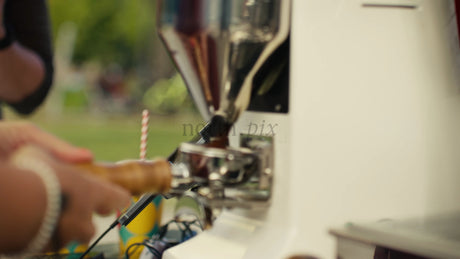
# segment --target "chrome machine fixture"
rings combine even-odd
[[[186,170],[178,170],[174,181],[185,186],[196,184],[198,196],[205,204],[213,209],[225,207],[255,208],[267,206],[270,200],[273,172],[273,147],[270,137],[247,135],[241,137],[241,147],[231,148],[227,146],[228,131],[242,112],[246,110],[255,91],[263,91],[263,89],[254,89],[254,78],[266,61],[287,38],[289,31],[289,1],[272,0],[159,0],[158,25],[159,33],[164,43],[182,76],[202,116],[212,124],[219,124],[209,138],[208,145],[184,143],[179,147],[176,161],[179,166],[186,167]],[[220,138],[221,144],[217,148],[213,143]]]
[[[457,27],[452,0],[211,0],[157,0],[159,34],[183,78],[203,118],[209,122],[209,130],[203,132],[204,144],[183,144],[178,151],[176,160],[184,165],[175,176],[178,187],[197,184],[193,196],[211,208],[222,209],[210,228],[191,239],[166,251],[164,259],[265,258],[283,259],[298,255],[311,255],[323,258],[334,258],[334,238],[328,234],[328,229],[351,220],[372,220],[407,217],[460,209],[458,183],[460,179],[460,99],[459,90],[460,52]]]
[[[273,0],[159,0],[159,15],[158,25],[160,36],[184,79],[191,94],[198,108],[204,119],[208,120],[214,115],[223,116],[227,122],[231,124],[235,122],[240,114],[248,107],[253,90],[253,80],[256,74],[267,59],[286,39],[289,33],[289,15],[290,1]]]

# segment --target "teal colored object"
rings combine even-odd
[[[154,235],[158,233],[160,229],[161,220],[162,212],[162,200],[163,200],[161,196],[157,196],[143,211],[126,226],[122,226],[119,228],[120,248],[120,254],[124,254],[126,250],[133,244],[137,243],[141,243],[147,239],[150,239]],[[128,250],[130,251],[130,258],[138,258],[142,249],[133,249]],[[133,200],[134,203],[136,200]]]

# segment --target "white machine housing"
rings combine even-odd
[[[272,203],[268,210],[250,211],[242,209],[226,210],[217,219],[213,227],[190,240],[167,251],[164,255],[165,259],[266,258],[286,258],[298,254],[317,256],[321,258],[335,258],[334,238],[328,234],[329,228],[351,221],[371,221],[387,218],[401,218],[460,210],[460,53],[453,0],[292,0],[290,85],[289,114],[277,114],[246,111],[234,125],[236,134],[231,134],[231,144],[238,147],[240,134],[273,135],[275,155],[274,186]]]

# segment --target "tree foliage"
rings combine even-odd
[[[54,35],[56,35],[60,25],[66,22],[73,22],[77,27],[77,34],[73,58],[73,63],[80,64],[89,61],[97,61],[104,65],[111,63],[118,63],[124,68],[128,70],[141,61],[152,47],[152,39],[155,33],[155,4],[153,0],[49,0],[49,6]]]

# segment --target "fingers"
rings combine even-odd
[[[42,130],[33,124],[26,122],[0,122],[0,155],[7,155],[19,147],[28,144],[34,144],[46,150],[56,157],[65,161],[73,163],[88,162],[93,159],[92,153],[87,149],[76,147]]]
[[[54,242],[55,244],[54,248],[57,249],[61,248],[69,243],[73,241],[84,244],[89,243],[95,233],[95,227],[93,223],[91,218],[74,217],[73,215],[62,216],[59,222]]]
[[[115,185],[97,178],[81,173],[78,169],[72,168],[73,170],[67,172],[74,173],[79,180],[75,179],[72,180],[72,186],[67,186],[63,187],[63,191],[72,194],[69,198],[69,210],[64,213],[69,217],[69,221],[59,225],[65,229],[72,225],[74,232],[66,233],[63,243],[66,243],[71,240],[78,241],[82,243],[88,243],[93,236],[95,230],[92,221],[93,214],[96,213],[107,216],[118,209],[122,209],[128,206],[130,201],[130,194],[125,190]],[[79,218],[75,217],[76,214]]]
[[[71,144],[56,137],[48,133],[33,125],[31,126],[26,126],[26,132],[27,132],[31,142],[47,150],[55,156],[65,161],[74,163],[91,161],[93,157],[91,152],[89,150],[71,145]]]
[[[110,183],[81,172],[78,168],[71,164],[63,162],[50,155],[42,148],[36,146],[28,145],[16,150],[10,158],[13,165],[18,165],[25,162],[29,159],[39,159],[53,168],[60,183],[62,193],[66,196],[66,204],[65,208],[62,212],[58,223],[55,244],[64,245],[71,241],[77,241],[81,243],[88,243],[93,236],[95,231],[92,219],[94,213],[106,215],[116,210],[127,207],[130,201],[130,194],[125,190],[117,186]]]
[[[65,191],[70,194],[68,208],[62,213],[58,229],[58,234],[57,238],[60,245],[64,245],[72,241],[76,241],[84,244],[89,242],[95,233],[95,228],[92,219],[93,213],[97,213],[102,215],[106,215],[110,214],[116,210],[128,206],[130,199],[129,193],[119,187],[92,177],[89,177],[83,174],[78,174],[84,180],[80,182],[74,181],[74,186],[80,189],[76,194],[74,189]]]
[[[94,199],[95,203],[95,207],[94,208],[95,212],[101,215],[108,215],[116,210],[120,210],[126,208],[130,203],[130,194],[124,189],[117,186],[101,180],[97,180],[95,185],[98,190]]]
[[[9,160],[11,164],[16,166],[21,167],[22,163],[26,162],[31,159],[37,159],[42,161],[48,164],[51,164],[52,158],[46,151],[36,146],[32,145],[26,145],[18,149],[12,154],[10,155]]]

